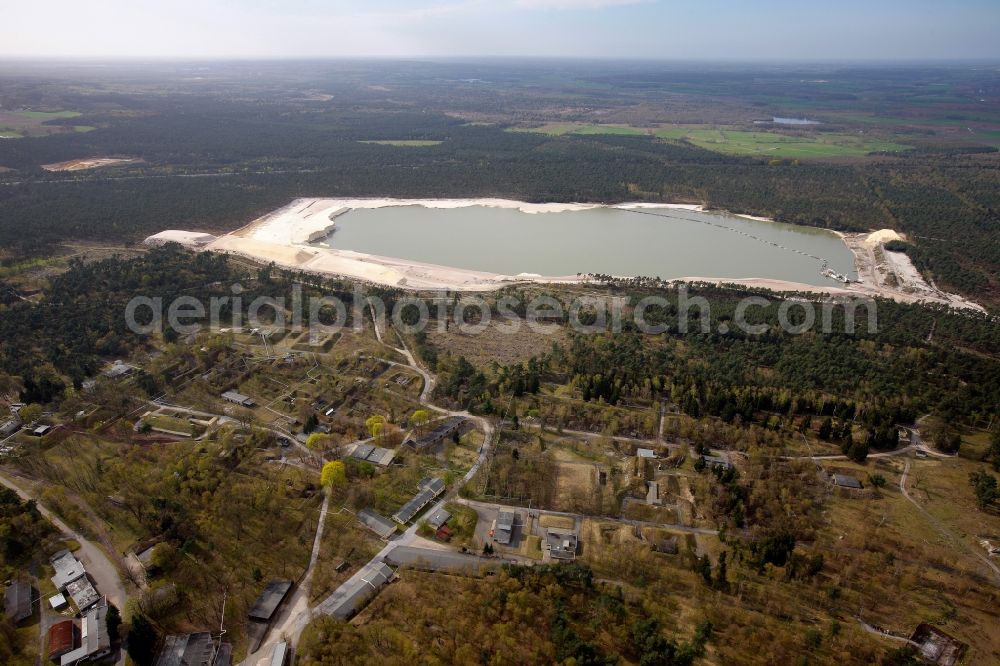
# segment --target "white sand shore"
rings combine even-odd
[[[481,206],[515,209],[530,214],[538,214],[595,209],[604,205],[589,203],[553,203],[535,204],[503,199],[370,199],[304,198],[299,199],[205,245],[188,244],[193,247],[234,254],[292,269],[413,290],[492,291],[514,283],[581,283],[589,280],[582,276],[547,276],[526,273],[510,275],[463,269],[312,245],[332,231],[338,216],[352,209],[415,205],[444,209]],[[839,234],[854,254],[860,282],[842,286],[819,286],[766,278],[743,278],[686,277],[671,282],[734,284],[782,292],[807,292],[830,295],[880,296],[906,302],[922,301],[946,304],[953,307],[982,310],[981,306],[927,285],[915,270],[906,269],[901,263],[909,261],[905,256],[892,258],[898,276],[895,281],[879,276],[887,262],[881,245],[900,236],[891,230],[880,230],[869,234]],[[672,209],[704,211],[701,205],[634,202],[614,206],[626,209]],[[184,232],[171,231],[169,237],[184,243]],[[738,215],[753,220],[774,221],[760,216]],[[146,240],[151,243],[162,242],[161,234]]]

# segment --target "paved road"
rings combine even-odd
[[[93,580],[99,593],[107,596],[108,600],[120,609],[123,609],[127,595],[119,569],[102,549],[84,537],[77,531],[72,529],[64,522],[6,476],[0,475],[0,483],[16,492],[24,500],[34,499],[41,514],[67,537],[80,543],[80,549],[75,553]]]

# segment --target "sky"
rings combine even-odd
[[[966,59],[1000,59],[1000,1],[996,0],[704,0],[371,0],[362,3],[337,0],[47,0],[42,2],[12,0],[0,13],[0,56],[183,58],[416,57],[522,56],[723,60]]]

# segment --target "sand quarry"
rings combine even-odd
[[[168,230],[147,238],[146,243],[152,245],[174,242],[196,249],[228,253],[297,270],[328,276],[338,276],[375,284],[414,290],[491,291],[516,283],[580,283],[589,280],[584,276],[545,276],[534,274],[501,275],[312,245],[316,241],[328,236],[335,226],[337,217],[353,209],[408,205],[419,205],[431,208],[458,208],[470,206],[486,206],[516,209],[529,215],[597,208],[602,204],[560,203],[537,204],[501,199],[348,199],[302,198],[257,219],[234,232],[217,237],[195,232]],[[703,276],[686,277],[674,281],[735,284],[778,291],[811,292],[831,295],[880,296],[903,302],[928,302],[983,311],[982,307],[956,295],[946,293],[927,283],[904,253],[885,251],[884,243],[903,238],[894,230],[885,229],[868,233],[840,235],[853,253],[859,280],[840,287],[825,287],[765,278],[725,279]],[[667,208],[704,211],[699,205],[632,203],[618,205],[624,208]]]

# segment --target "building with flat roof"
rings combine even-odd
[[[388,449],[367,444],[358,444],[354,448],[350,455],[354,459],[371,463],[375,465],[386,467],[391,464],[395,457],[395,452],[390,449]]]
[[[32,588],[29,582],[23,580],[15,579],[5,588],[4,603],[4,608],[5,616],[15,624],[19,623],[31,617],[33,612],[32,595]]]
[[[859,480],[853,476],[841,474],[831,474],[831,482],[835,485],[839,487],[851,489],[862,489],[863,486]]]
[[[283,641],[279,641],[272,650],[269,666],[285,666],[290,650],[287,642]]]
[[[251,408],[255,406],[256,404],[254,400],[248,396],[242,394],[231,390],[224,392],[221,396],[222,398],[228,401],[243,407]]]
[[[638,448],[636,452],[636,456],[640,458],[651,459],[656,458],[656,454],[653,450],[644,448]]]
[[[62,550],[53,555],[49,560],[56,574],[50,579],[56,589],[60,591],[65,590],[68,584],[84,576],[86,572],[82,564],[78,561],[74,555],[67,550]]]
[[[549,529],[546,534],[545,546],[553,559],[561,561],[571,561],[575,560],[578,541],[576,533],[559,531]]]
[[[98,606],[87,612],[81,620],[80,629],[80,646],[62,656],[60,660],[61,666],[73,666],[84,660],[96,660],[110,653],[111,647],[111,641],[107,624],[107,606]]]
[[[163,647],[154,666],[213,666],[217,650],[217,644],[208,631],[190,634],[172,635],[165,638]]]
[[[388,519],[368,509],[363,509],[357,513],[357,519],[382,539],[385,540],[392,536],[396,533],[396,525]]]
[[[20,430],[22,423],[17,417],[4,422],[0,427],[0,437],[5,438],[14,434]]]
[[[81,612],[86,610],[98,602],[101,597],[91,583],[86,575],[73,581],[66,586],[65,592],[69,594],[77,608]]]
[[[392,568],[382,561],[370,561],[340,586],[316,608],[317,612],[333,616],[342,620],[348,620],[363,608],[392,578],[394,574]]]
[[[64,655],[73,650],[75,639],[75,627],[72,620],[64,620],[54,624],[49,628],[48,635],[48,658],[52,661],[57,661]]]
[[[507,546],[511,544],[513,534],[515,515],[513,512],[503,511],[499,511],[493,538],[496,543]]]
[[[261,622],[270,622],[279,606],[285,599],[292,587],[292,580],[278,580],[270,581],[255,602],[248,613],[249,618]]]

